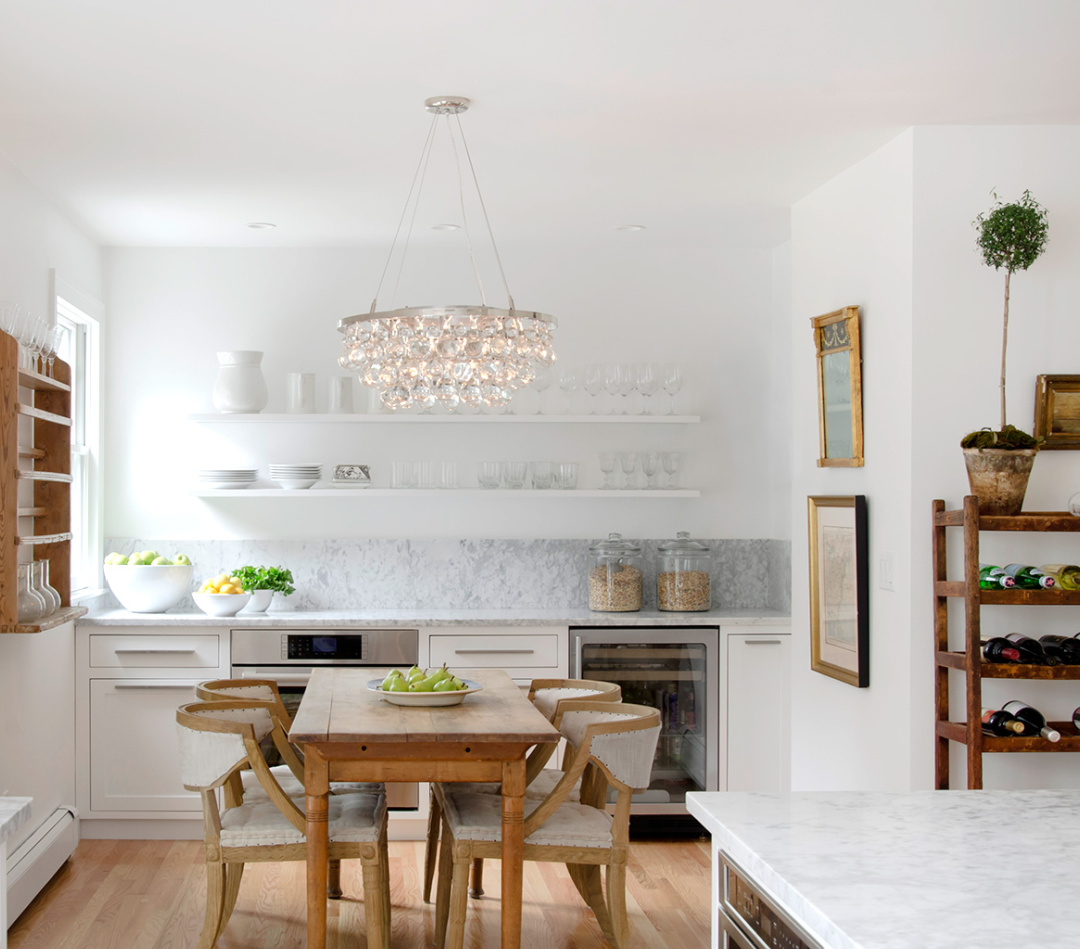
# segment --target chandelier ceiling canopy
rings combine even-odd
[[[547,314],[517,309],[510,293],[458,115],[469,107],[469,99],[443,95],[424,101],[433,119],[369,314],[342,318],[338,328],[344,334],[339,364],[356,373],[363,384],[378,389],[382,403],[392,409],[443,407],[452,411],[461,406],[501,406],[508,403],[514,391],[531,383],[538,373],[556,362],[551,337],[557,320]],[[398,271],[400,277],[432,147],[440,119],[444,120],[457,163],[459,200],[470,261],[481,300],[480,304],[409,307],[377,311],[378,298],[410,207],[412,212]],[[508,303],[507,309],[487,305],[474,254],[465,205],[461,163],[457,160],[459,143],[475,190]]]

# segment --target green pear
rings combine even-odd
[[[385,677],[381,684],[381,689],[389,691],[390,689],[390,685],[396,680],[404,680],[404,677],[400,670],[392,669]]]
[[[433,692],[443,692],[458,691],[454,684],[454,680],[451,678],[445,678],[435,684],[433,688]]]
[[[410,687],[403,676],[398,676],[393,678],[393,679],[388,687],[383,686],[387,691],[396,692],[401,692],[410,691]]]

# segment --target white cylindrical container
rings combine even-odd
[[[328,392],[328,403],[327,412],[334,414],[350,414],[354,412],[353,397],[353,378],[349,376],[334,376],[329,379]]]
[[[295,372],[287,374],[286,404],[286,413],[297,414],[309,414],[315,412],[315,373],[308,373]]]
[[[212,403],[219,412],[228,414],[257,413],[267,406],[268,392],[260,367],[263,352],[259,351],[229,351],[217,353],[219,368],[212,392]]]

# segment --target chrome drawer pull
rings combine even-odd
[[[455,654],[460,655],[469,655],[473,654],[484,655],[499,655],[522,654],[534,654],[535,650],[530,648],[512,649],[455,649]]]
[[[144,655],[189,655],[197,653],[195,649],[115,649],[114,652],[117,655],[127,654]]]
[[[137,689],[146,690],[162,690],[167,689],[194,692],[194,685],[190,684],[179,685],[175,684],[132,683],[115,683],[114,688],[118,690],[133,690]]]
[[[756,645],[781,645],[781,640],[757,640],[747,639],[749,640],[744,640],[745,644],[749,646]]]

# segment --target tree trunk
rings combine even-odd
[[[1006,354],[1009,308],[1011,268],[1006,273],[1004,304],[1002,348],[1000,385],[1000,405],[1001,421],[1000,430],[1004,430],[1006,426]]]

